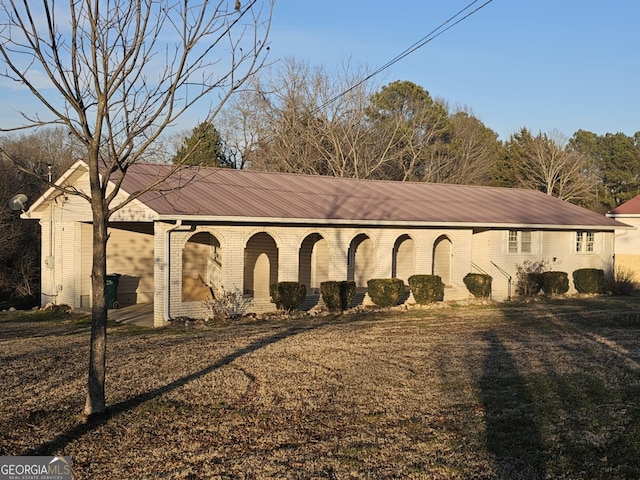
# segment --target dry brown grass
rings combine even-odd
[[[467,307],[263,321],[245,321],[188,330],[143,331],[117,325],[110,329],[107,390],[108,414],[85,425],[77,417],[83,406],[88,334],[86,326],[71,320],[39,321],[0,316],[0,369],[3,387],[0,396],[0,455],[65,454],[73,458],[74,479],[211,478],[355,479],[388,478],[443,479],[640,478],[640,454],[640,303],[633,298],[622,302],[595,300],[511,306]]]

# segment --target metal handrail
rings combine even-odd
[[[491,261],[491,264],[496,267],[501,274],[507,278],[508,282],[508,299],[510,302],[511,298],[512,280],[512,276],[501,267],[496,264],[495,262]]]
[[[472,268],[476,269],[477,270],[481,273],[487,275],[489,275],[489,273],[487,272],[479,266],[473,262],[471,262]]]

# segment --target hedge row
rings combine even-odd
[[[374,304],[381,307],[396,306],[407,292],[403,280],[396,278],[385,278],[383,279],[372,279],[367,282],[368,294]],[[440,276],[434,275],[414,275],[408,278],[409,288],[414,297],[415,301],[419,304],[427,304],[444,300],[444,285]]]
[[[328,281],[320,283],[320,291],[324,304],[330,311],[342,311],[348,308],[354,301],[356,289],[356,284],[352,281]],[[395,278],[372,279],[367,282],[368,292],[371,299],[377,306],[386,307],[397,305],[406,291],[404,283],[401,279]],[[444,300],[444,285],[439,276],[431,275],[415,275],[409,278],[409,286],[417,303],[425,304]],[[306,295],[306,286],[297,282],[279,282],[270,286],[270,293],[273,301],[279,309],[287,311],[295,310],[303,302]]]
[[[561,295],[566,293],[569,289],[569,280],[567,272],[553,271],[547,271],[540,273],[529,273],[526,277],[531,295],[536,295],[541,291],[547,295]],[[572,275],[575,288],[578,293],[593,294],[604,293],[605,276],[604,269],[586,268],[574,271]]]
[[[372,279],[367,282],[368,293],[373,303],[381,307],[396,306],[406,292],[404,282],[397,278],[384,278],[382,279]],[[569,288],[568,274],[560,271],[549,271],[540,273],[527,273],[526,278],[529,292],[534,296],[541,291],[548,295],[560,295],[566,293]],[[327,308],[332,311],[342,311],[348,308],[355,298],[356,284],[352,281],[327,281],[321,283],[321,296]],[[444,300],[444,285],[439,275],[412,275],[408,280],[410,290],[417,304],[428,304]],[[273,301],[280,310],[291,311],[299,307],[306,295],[306,286],[297,282],[280,282],[269,287]],[[603,293],[605,283],[605,275],[602,269],[587,268],[574,271],[572,276],[575,288],[580,293]],[[492,277],[486,274],[469,273],[462,279],[470,293],[479,299],[491,297]]]

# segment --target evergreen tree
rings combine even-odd
[[[610,133],[600,136],[588,131],[579,130],[574,135],[570,142],[574,149],[589,157],[599,171],[602,181],[602,195],[600,200],[604,210],[609,210],[632,198],[640,193],[640,145],[638,141],[640,137],[640,132],[631,137],[621,133],[614,134]]]
[[[175,164],[182,164],[192,166],[209,166],[234,168],[233,163],[225,156],[222,140],[220,134],[211,122],[202,122],[193,129],[190,136],[184,138],[182,145],[171,161]]]
[[[441,102],[433,99],[427,90],[409,81],[395,81],[370,96],[370,103],[367,114],[377,136],[388,138],[384,145],[390,146],[385,150],[390,160],[381,172],[381,178],[400,180],[417,180],[435,182],[444,182],[448,180],[448,145],[452,139],[453,129],[446,106]]]
[[[524,167],[524,161],[527,150],[530,149],[533,142],[533,137],[531,133],[528,129],[523,127],[520,131],[511,135],[509,139],[505,142],[502,154],[496,163],[492,181],[492,185],[503,187],[519,187]]]

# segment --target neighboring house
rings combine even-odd
[[[493,299],[504,300],[512,296],[517,266],[526,261],[549,261],[549,268],[570,273],[579,268],[607,268],[613,263],[614,230],[626,227],[617,221],[532,190],[455,185],[363,180],[213,168],[186,168],[163,183],[163,191],[147,192],[114,214],[110,219],[107,263],[108,273],[121,273],[118,297],[122,304],[154,302],[154,325],[159,326],[179,316],[200,317],[209,314],[201,301],[209,291],[242,291],[251,301],[251,312],[275,309],[269,298],[269,285],[278,281],[298,281],[306,285],[309,293],[317,293],[323,280],[354,280],[362,292],[368,279],[398,277],[406,281],[413,274],[439,274],[445,285],[445,301],[470,298],[462,279],[468,272],[486,272],[493,277]],[[76,308],[89,307],[92,245],[91,210],[86,201],[51,188],[22,216],[40,220],[42,227],[42,302],[64,303]],[[168,171],[170,165],[132,165],[123,182],[122,198],[145,187]],[[56,183],[89,192],[88,171],[85,162],[76,162]]]
[[[607,213],[607,217],[618,220],[634,228],[632,229],[624,229],[616,230],[615,239],[615,266],[634,273],[636,281],[640,281],[640,195],[639,195],[613,209]]]

